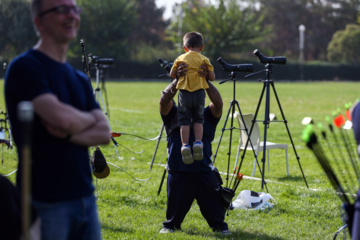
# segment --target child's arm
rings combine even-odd
[[[175,79],[176,77],[177,79],[177,72],[179,64],[179,61],[178,63],[176,58],[175,61],[174,60],[173,65],[171,69],[169,74],[171,78]]]
[[[206,58],[203,65],[199,68],[203,68],[204,70],[204,65],[205,63],[205,68],[207,72],[207,78],[205,79],[212,81],[216,80],[215,79],[214,67],[213,67],[208,58]]]

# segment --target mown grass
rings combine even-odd
[[[341,217],[341,202],[332,188],[313,154],[300,139],[304,127],[300,121],[307,116],[312,117],[315,123],[322,122],[325,126],[325,118],[339,107],[345,112],[343,105],[356,100],[359,96],[359,82],[275,82],[275,88],[289,128],[296,152],[300,159],[298,162],[284,124],[280,122],[271,123],[267,131],[269,141],[289,144],[289,164],[290,176],[286,176],[285,154],[283,150],[270,150],[270,172],[265,171],[269,193],[277,200],[277,204],[270,211],[255,211],[235,210],[230,212],[226,219],[232,234],[226,237],[212,232],[203,218],[196,203],[185,218],[181,231],[168,235],[162,235],[158,233],[165,219],[166,201],[166,180],[158,197],[157,193],[164,170],[166,141],[164,132],[156,153],[155,163],[151,171],[149,169],[151,160],[155,151],[156,141],[148,141],[125,134],[115,140],[120,144],[117,148],[120,159],[118,158],[113,143],[101,148],[108,162],[119,167],[110,166],[111,172],[107,178],[95,181],[97,189],[99,215],[102,226],[103,239],[271,239],[332,239],[336,231],[343,225]],[[148,138],[153,138],[159,135],[162,124],[158,110],[160,92],[169,82],[109,82],[102,89],[103,96],[108,98],[108,110],[112,131],[133,134]],[[238,80],[236,84],[236,97],[242,113],[254,113],[258,103],[263,84],[257,81],[245,82]],[[213,146],[214,152],[217,147],[228,109],[233,98],[233,81],[222,84],[215,83],[223,98],[224,105],[223,116],[218,126]],[[227,172],[230,135],[225,129],[216,159],[216,167],[222,172]],[[0,173],[5,174],[15,170],[17,163],[15,149],[9,150],[2,146],[1,150],[2,162],[0,168]],[[261,188],[261,181],[245,178],[237,189],[236,197],[241,190],[267,191]],[[243,161],[241,172],[247,176],[252,174],[253,152],[247,152]],[[233,131],[232,145],[229,166],[232,172],[239,136],[238,131]],[[270,112],[276,114],[278,120],[282,119],[278,105],[271,89]],[[265,102],[261,102],[257,119],[264,119]],[[307,189],[299,167],[300,162],[310,189]],[[337,154],[345,154],[345,149],[332,145]],[[140,179],[151,178],[147,181],[137,181],[128,174]],[[0,108],[5,109],[3,96],[0,100]],[[348,133],[355,148],[352,132]],[[258,169],[255,174],[256,179],[261,177]],[[3,93],[3,84],[1,80],[0,89]],[[260,123],[261,131],[263,136],[263,124]],[[347,171],[340,174],[347,177]],[[14,182],[14,174],[9,177]],[[238,127],[238,123],[234,122],[234,126]],[[357,185],[352,192],[356,192]],[[226,126],[230,126],[230,120]]]

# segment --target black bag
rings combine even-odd
[[[231,202],[232,204],[232,200],[235,194],[235,191],[232,189],[225,187],[221,187],[222,204],[226,210],[232,210],[233,208]]]

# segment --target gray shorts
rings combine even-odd
[[[180,90],[178,96],[178,105],[179,103],[178,112],[178,123],[181,125],[191,125],[191,123],[202,123],[203,125],[204,120],[204,116],[203,111],[204,113],[205,99],[205,89],[201,89],[194,92],[190,92],[185,90]]]

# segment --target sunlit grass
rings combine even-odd
[[[233,235],[222,236],[212,232],[203,218],[197,205],[193,205],[182,226],[182,231],[169,235],[157,234],[165,220],[166,200],[166,180],[158,197],[157,193],[164,170],[165,160],[166,139],[164,131],[157,151],[153,169],[149,170],[157,141],[148,141],[125,134],[116,139],[119,144],[117,148],[120,159],[118,158],[113,144],[101,147],[107,161],[119,167],[110,166],[111,172],[107,178],[95,181],[97,188],[98,206],[104,239],[258,239],[332,239],[335,233],[343,224],[341,218],[341,201],[337,197],[313,154],[300,139],[304,126],[300,123],[305,116],[313,117],[315,123],[321,122],[325,124],[325,118],[338,108],[344,109],[344,103],[355,101],[359,95],[359,82],[275,82],[275,89],[278,95],[283,112],[285,116],[299,161],[297,159],[283,122],[272,122],[267,130],[267,141],[289,144],[289,166],[290,176],[286,175],[285,155],[283,150],[270,150],[270,172],[265,171],[265,177],[268,181],[267,185],[269,192],[278,202],[272,210],[263,212],[238,210],[230,211],[226,220]],[[159,102],[160,92],[170,82],[114,82],[108,81],[101,93],[108,98],[108,110],[112,131],[138,135],[147,138],[154,138],[159,135],[162,124],[159,112]],[[263,84],[257,81],[245,82],[238,80],[236,84],[236,99],[239,103],[242,113],[254,113],[258,104]],[[228,158],[230,138],[229,131],[225,129],[216,160],[216,167],[222,172],[226,173],[230,159],[230,172],[233,168],[239,136],[237,131],[233,131],[231,154]],[[223,98],[224,105],[223,116],[218,126],[213,146],[214,152],[218,145],[221,133],[230,103],[233,99],[233,82],[221,84],[215,83]],[[7,174],[16,169],[16,149],[9,150],[0,145],[2,162],[0,168],[0,174]],[[242,190],[267,191],[261,188],[261,181],[245,178],[237,189],[236,196]],[[254,161],[252,152],[247,152],[243,161],[241,171],[246,177],[251,175]],[[270,112],[276,114],[278,121],[283,119],[272,89],[270,89]],[[265,109],[265,101],[259,105],[258,120],[264,119]],[[307,189],[298,163],[300,163],[310,189]],[[0,110],[5,110],[4,99],[0,98]],[[344,154],[343,148],[335,148],[338,154]],[[136,181],[131,175],[139,179],[151,178],[147,181]],[[258,168],[254,177],[261,179]],[[261,134],[263,135],[264,127],[260,121]],[[0,89],[3,93],[3,82],[0,81]],[[14,182],[14,174],[9,177]],[[234,126],[238,127],[238,123],[234,121]],[[348,135],[352,137],[351,130]],[[230,120],[226,126],[230,126]]]

